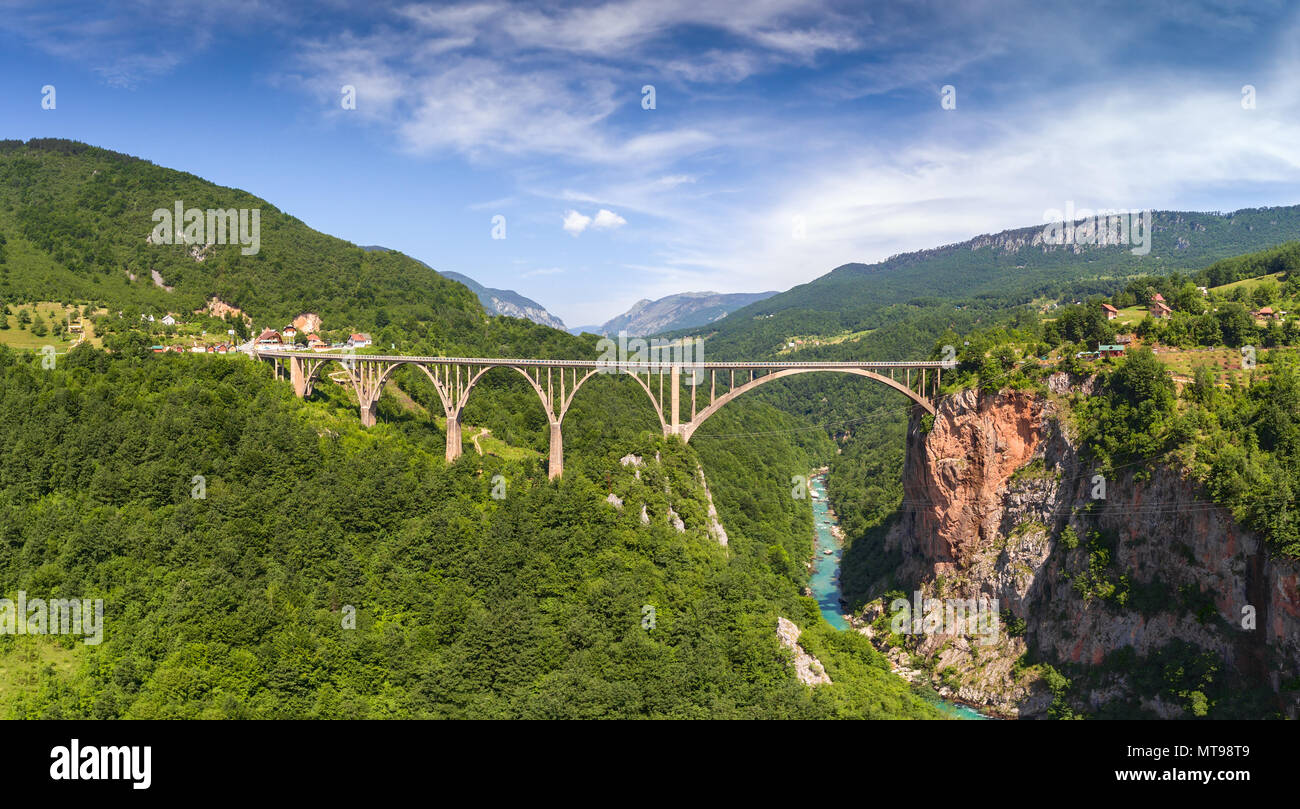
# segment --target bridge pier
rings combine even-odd
[[[373,399],[368,401],[364,400],[360,400],[360,421],[363,428],[373,427],[377,422],[377,408],[378,396]]]
[[[305,369],[305,361],[297,357],[290,357],[290,377],[295,395],[299,398],[304,398],[309,392]]]
[[[561,423],[557,421],[550,421],[550,447],[548,469],[548,477],[553,480],[561,477],[563,470],[563,445]]]
[[[671,435],[681,435],[680,412],[680,367],[674,363],[670,370],[670,410],[671,416],[670,431]]]
[[[459,413],[446,412],[446,461],[450,464],[460,457],[462,453],[462,433],[459,421]]]

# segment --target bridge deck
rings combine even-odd
[[[777,370],[791,368],[857,369],[866,368],[947,368],[942,361],[774,361],[752,362],[643,362],[587,360],[497,358],[477,358],[347,353],[331,352],[268,350],[255,349],[254,353],[265,358],[292,357],[303,359],[345,359],[358,361],[490,366],[525,366],[629,369],[643,372],[669,370],[673,365],[685,369],[721,370],[730,369]]]

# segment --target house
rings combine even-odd
[[[1124,334],[1115,336],[1116,343],[1125,346],[1130,344],[1135,340],[1135,335],[1131,334]]]
[[[371,339],[369,335],[364,333],[355,333],[350,335],[347,346],[357,348],[371,346]]]
[[[1103,344],[1098,346],[1097,353],[1102,357],[1108,358],[1111,357],[1122,357],[1125,353],[1125,346],[1121,345],[1107,345]]]
[[[164,325],[169,326],[174,326],[177,322],[171,314],[167,314],[162,318],[160,322]]]
[[[190,350],[191,353],[207,353],[208,349],[202,345],[193,345]]]
[[[1112,320],[1116,318],[1118,314],[1117,308],[1109,304],[1103,303],[1101,306],[1106,315],[1107,320]]]
[[[327,347],[327,343],[321,339],[319,335],[313,333],[309,335],[307,339],[309,348],[315,349]]]
[[[1161,300],[1153,299],[1148,308],[1149,313],[1156,318],[1164,318],[1169,317],[1172,311],[1170,307]]]
[[[1267,320],[1278,318],[1278,313],[1274,311],[1271,307],[1264,307],[1253,313],[1255,318]]]
[[[277,331],[267,328],[259,336],[256,341],[258,346],[262,348],[278,347],[282,345],[281,335]]]
[[[215,353],[222,355],[227,354],[229,350],[229,346],[224,343],[215,346]]]
[[[288,342],[292,343],[296,337],[297,331],[293,325],[289,325],[284,328],[281,333],[284,339]]]
[[[1157,302],[1164,303],[1166,302],[1162,295],[1158,292],[1152,297],[1152,301]]]
[[[155,345],[151,347],[153,353],[162,353],[166,352],[167,348],[161,345]]]

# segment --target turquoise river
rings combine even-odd
[[[841,611],[841,591],[839,573],[843,548],[842,544],[834,535],[833,530],[838,524],[827,500],[824,474],[816,474],[810,480],[815,528],[814,566],[810,582],[812,592],[826,621],[838,630],[853,631]],[[985,719],[989,718],[968,707],[943,700],[935,700],[937,707],[943,712],[955,717],[967,719]]]

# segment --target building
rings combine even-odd
[[[283,344],[280,333],[270,328],[264,329],[257,339],[257,345],[261,348],[266,348],[279,347]]]
[[[321,339],[319,335],[313,333],[313,334],[308,335],[307,340],[308,347],[312,349],[327,348],[327,343]]]
[[[371,339],[369,335],[364,333],[355,333],[350,335],[347,345],[350,347],[357,348],[371,346]]]
[[[1161,300],[1153,299],[1148,308],[1149,313],[1156,318],[1165,318],[1169,317],[1172,311],[1170,307]],[[1161,297],[1157,294],[1156,298]]]
[[[1152,301],[1164,303],[1166,302],[1162,295],[1158,292],[1152,297]]]
[[[1271,307],[1264,307],[1253,313],[1256,318],[1265,320],[1278,319],[1278,313],[1274,311]]]
[[[1103,303],[1101,306],[1106,315],[1108,321],[1116,318],[1118,314],[1117,308],[1109,304]]]
[[[295,339],[297,335],[297,330],[292,324],[284,328],[281,333],[285,341],[292,343]]]
[[[174,326],[177,322],[171,314],[167,314],[162,318],[160,322],[164,325],[169,326]]]
[[[1125,345],[1107,345],[1103,344],[1098,346],[1097,353],[1102,357],[1108,358],[1111,357],[1122,357],[1125,353]]]

